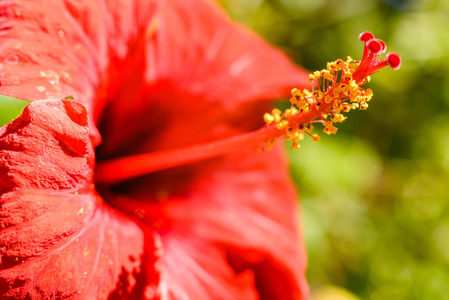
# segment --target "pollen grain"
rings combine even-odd
[[[323,132],[329,135],[338,132],[335,123],[342,123],[347,117],[343,114],[355,109],[366,110],[373,95],[372,90],[363,88],[366,83],[370,81],[370,75],[378,72],[381,68],[389,66],[396,70],[400,67],[401,61],[399,56],[393,52],[387,54],[386,59],[382,59],[378,56],[386,51],[386,46],[384,42],[375,38],[370,32],[364,32],[358,38],[365,43],[364,53],[361,61],[356,61],[349,57],[345,60],[339,59],[333,62],[328,63],[326,69],[309,74],[308,81],[312,86],[311,90],[305,89],[301,90],[294,88],[291,92],[291,107],[282,113],[277,108],[263,116],[268,127],[280,131],[275,135],[292,141],[292,149],[300,149],[299,142],[307,134],[315,143],[321,139],[317,133],[311,134],[313,127],[312,123],[321,123],[324,127]],[[271,148],[272,144],[271,139],[267,148]]]

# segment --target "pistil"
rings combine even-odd
[[[333,123],[343,122],[346,118],[343,114],[355,109],[365,110],[372,96],[372,90],[361,87],[370,80],[370,76],[383,67],[390,66],[394,69],[399,69],[401,62],[400,57],[395,53],[389,53],[384,61],[378,56],[386,50],[385,42],[377,39],[369,32],[364,32],[359,37],[365,44],[363,56],[361,61],[354,61],[348,56],[345,61],[340,59],[327,65],[327,69],[315,72],[309,75],[309,81],[312,86],[312,91],[293,89],[290,108],[283,112],[277,109],[264,115],[266,126],[258,130],[228,138],[207,143],[172,149],[141,154],[99,162],[96,167],[95,182],[101,184],[113,184],[158,171],[204,160],[247,149],[270,149],[280,138],[293,141],[292,149],[300,149],[299,141],[308,135],[316,143],[320,138],[319,134],[311,133],[314,128],[312,124],[323,123],[325,134],[335,134],[337,130]]]
[[[212,158],[217,157],[244,149],[248,149],[261,147],[267,139],[271,139],[276,136],[280,136],[283,132],[278,130],[274,127],[265,127],[255,131],[220,140],[207,143],[178,148],[135,155],[101,162],[97,163],[95,171],[95,182],[101,184],[113,184],[147,174],[166,169]]]

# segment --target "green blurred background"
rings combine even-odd
[[[425,0],[408,1],[390,0],[220,0],[221,4],[226,8],[234,19],[244,23],[289,54],[296,62],[310,70],[323,69],[327,62],[349,55],[358,60],[362,57],[363,45],[357,38],[362,31],[370,31],[387,43],[388,50],[401,54],[403,61],[400,71],[384,70],[373,76],[369,87],[375,91],[368,111],[352,111],[347,121],[340,125],[338,134],[331,136],[323,135],[319,144],[304,140],[300,151],[291,153],[291,171],[301,195],[302,215],[309,257],[308,277],[315,300],[372,299],[449,299],[449,153],[449,1]]]

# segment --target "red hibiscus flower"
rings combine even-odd
[[[288,176],[285,158],[281,149],[259,153],[240,142],[239,136],[263,126],[262,114],[270,108],[270,100],[286,94],[291,88],[305,85],[307,75],[288,61],[283,54],[264,43],[261,39],[230,21],[214,3],[201,0],[89,0],[58,0],[52,1],[2,0],[0,4],[0,28],[1,94],[33,101],[16,120],[0,129],[0,299],[304,299],[309,291],[303,275],[306,261],[298,221],[296,195]],[[75,100],[58,100],[68,96]]]

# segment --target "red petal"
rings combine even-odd
[[[0,48],[0,94],[28,100],[59,99],[69,96],[89,106],[89,112],[93,114],[94,108],[99,107],[101,96],[97,93],[103,77],[105,77],[111,61],[125,57],[129,52],[128,46],[135,40],[139,30],[151,22],[156,2],[151,0],[145,1],[111,0],[106,2],[97,0],[87,1],[68,0],[62,1],[28,0],[16,0],[14,1],[0,1],[0,34],[2,41]],[[94,136],[96,146],[100,141],[98,136]],[[91,130],[94,135],[96,127],[92,125]]]
[[[39,101],[29,105],[16,120],[0,129],[0,298],[7,299],[79,298],[84,299],[131,298],[145,287],[137,285],[138,278],[145,275],[141,272],[142,259],[154,260],[152,252],[144,257],[144,235],[139,227],[104,205],[93,189],[92,183],[93,150],[89,140],[86,108],[80,104],[72,101]],[[150,235],[145,241],[150,245],[153,241]]]
[[[225,252],[216,248],[208,242],[204,242],[189,236],[182,236],[174,234],[167,234],[163,240],[164,248],[163,263],[161,266],[161,279],[162,285],[166,287],[166,293],[170,299],[211,299],[234,300],[247,300],[258,299],[257,294],[254,288],[254,280],[252,272],[244,272],[240,274],[236,275],[227,262]]]
[[[173,234],[195,238],[214,245],[228,253],[229,262],[237,272],[252,269],[255,275],[256,285],[262,299],[303,299],[308,293],[308,287],[304,276],[306,264],[306,255],[298,223],[299,219],[296,195],[289,180],[285,159],[278,150],[249,155],[248,153],[231,156],[210,162],[158,173],[147,180],[137,180],[127,183],[127,189],[122,191],[130,197],[116,200],[115,204],[119,209],[145,221],[149,225],[158,228],[163,242]],[[162,258],[163,266],[171,258],[167,256]]]
[[[293,86],[300,85],[306,85],[307,74],[293,65],[282,52],[270,46],[260,38],[245,28],[232,23],[226,16],[222,10],[211,1],[191,0],[172,0],[160,9],[155,18],[157,28],[154,38],[149,41],[147,56],[148,68],[145,75],[150,83],[159,82],[163,79],[167,79],[175,84],[186,93],[194,95],[201,95],[203,100],[217,103],[226,108],[235,107],[243,102],[265,99],[271,99],[288,94]]]
[[[98,0],[86,1],[68,0],[62,1],[28,0],[16,0],[0,2],[0,33],[2,37],[2,44],[0,50],[0,60],[2,64],[2,94],[13,96],[17,98],[33,100],[65,97],[70,96],[87,104],[92,105],[87,99],[93,99],[99,82],[100,75],[108,68],[111,57],[122,57],[127,54],[128,42],[137,35],[140,23],[151,21],[155,6],[154,1],[137,1],[111,0],[106,3]]]

